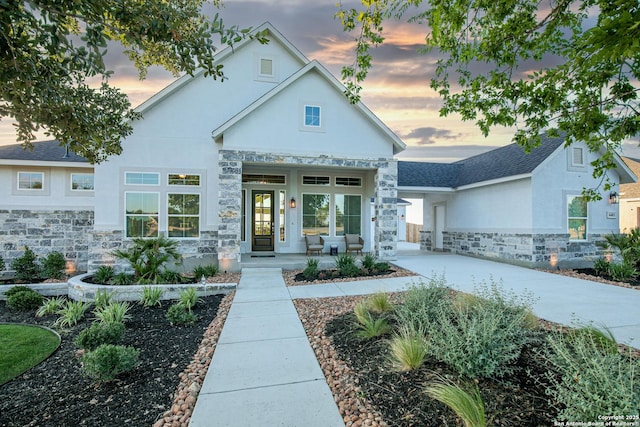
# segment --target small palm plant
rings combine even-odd
[[[129,248],[125,250],[117,250],[113,252],[116,257],[127,260],[133,269],[137,283],[151,284],[159,283],[166,268],[166,264],[173,261],[177,264],[181,263],[182,258],[177,248],[178,242],[162,236],[153,239],[139,238],[133,239],[133,245]]]

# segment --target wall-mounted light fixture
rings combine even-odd
[[[611,192],[609,195],[609,203],[610,205],[619,203],[619,197],[618,193],[614,192]]]
[[[294,197],[292,197],[290,201],[290,208],[296,208],[296,201]]]

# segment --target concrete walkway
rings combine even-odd
[[[283,279],[281,268],[243,269],[239,285],[198,398],[190,423],[192,427],[215,426],[236,426],[240,427],[267,426],[344,427],[344,423],[312,349]]]
[[[320,427],[345,426],[293,305],[292,299],[329,297],[399,291],[421,281],[425,282],[435,275],[444,277],[448,285],[457,290],[471,292],[480,284],[500,283],[503,289],[521,295],[526,292],[532,293],[536,299],[534,310],[539,317],[567,325],[576,322],[602,324],[610,328],[619,342],[640,347],[640,291],[592,282],[495,262],[448,254],[401,255],[394,263],[421,275],[413,278],[397,278],[286,287],[279,268],[257,268],[243,269],[239,285],[191,419],[191,426],[301,426]]]

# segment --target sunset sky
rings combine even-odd
[[[385,44],[374,51],[374,67],[364,85],[362,101],[408,145],[407,150],[398,157],[413,160],[452,161],[471,156],[509,143],[513,133],[512,129],[496,128],[488,138],[484,138],[472,122],[462,122],[458,116],[439,117],[440,98],[429,86],[430,77],[434,74],[436,57],[420,55],[416,51],[423,44],[427,29],[425,25],[394,22],[386,22],[385,27]],[[317,59],[339,80],[341,67],[352,63],[354,58],[353,47],[354,34],[343,33],[340,22],[333,17],[337,10],[336,0],[253,0],[227,0],[219,13],[227,25],[237,24],[241,27],[257,26],[268,20],[310,60]],[[134,67],[115,49],[110,49],[107,62],[115,72],[110,83],[127,92],[132,105],[136,106],[172,81],[172,75],[159,70],[151,70],[146,81],[139,81]],[[0,122],[0,144],[15,143],[15,137],[8,119],[4,118]],[[640,157],[636,142],[624,146],[624,155]],[[361,2],[351,0],[343,2],[346,6],[356,6]]]

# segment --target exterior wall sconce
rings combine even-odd
[[[611,192],[609,195],[609,203],[610,205],[619,203],[619,197],[618,193],[614,192]]]
[[[294,197],[292,197],[290,201],[290,208],[292,208],[292,209],[296,208],[296,201]]]

